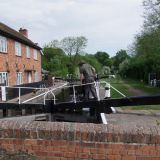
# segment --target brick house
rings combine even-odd
[[[41,81],[42,80],[41,71],[41,48],[35,43],[28,39],[28,31],[25,29],[20,28],[19,32],[18,32],[6,25],[0,22],[0,84],[5,84],[6,86],[10,86],[23,84],[28,83]]]

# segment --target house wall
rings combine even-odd
[[[41,79],[41,54],[39,50],[37,50],[38,52],[38,60],[34,60],[33,53],[34,50],[31,46],[30,49],[30,58],[27,58],[26,55],[26,45],[25,45],[21,43],[21,46],[22,52],[21,56],[16,56],[15,53],[15,41],[9,38],[7,38],[7,53],[4,53],[0,52],[0,72],[9,72],[9,86],[16,85],[16,72],[22,72],[23,78],[23,83],[27,83],[27,72],[25,71],[30,70],[32,73],[32,82],[36,81],[35,80],[35,71],[37,71],[39,75],[39,82]],[[17,63],[17,67],[16,69],[16,65]],[[7,65],[8,62],[8,67]]]
[[[160,160],[160,130],[159,126],[152,128],[145,128],[141,126],[133,126],[130,130],[121,126],[114,125],[92,124],[73,123],[55,122],[29,122],[21,120],[17,121],[9,120],[0,120],[0,148],[1,158],[5,157],[10,157],[21,160],[21,159],[36,160],[102,160]]]

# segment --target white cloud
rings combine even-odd
[[[142,24],[142,17],[143,13],[142,0],[76,0],[22,0],[1,0],[0,7],[0,18],[2,22],[8,25],[17,30],[21,27],[27,28],[29,31],[30,38],[36,42],[40,43],[42,45],[54,39],[60,39],[66,36],[71,36],[84,35],[88,40],[88,44],[87,51],[94,54],[97,50],[101,50],[106,51],[110,54],[114,55],[116,51],[122,48],[126,48],[130,44],[132,40],[134,35],[140,28]]]

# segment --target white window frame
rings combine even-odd
[[[34,51],[34,60],[38,60],[38,52],[35,48]]]
[[[30,58],[30,47],[26,46],[26,57],[29,58]]]
[[[4,85],[9,86],[9,76],[8,72],[0,72],[0,84],[6,84]]]
[[[17,72],[16,75],[16,84],[18,85],[23,84],[23,79],[22,72]]]
[[[8,53],[7,52],[7,38],[0,35],[0,52]]]
[[[21,48],[21,43],[17,42],[15,42],[15,53],[17,56],[21,56],[22,55],[21,51],[22,53]]]

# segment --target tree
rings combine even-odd
[[[123,61],[120,65],[120,73],[121,75],[125,75],[131,78],[139,79],[143,79],[147,82],[149,73],[157,73],[157,75],[160,75],[160,60],[159,62],[160,56],[160,6],[160,0],[143,0],[143,4],[145,8],[144,17],[144,25],[143,29],[139,34],[135,36],[135,39],[132,50],[134,53],[132,57],[128,60]]]
[[[72,61],[73,54],[75,56],[76,56],[82,52],[85,48],[87,45],[87,39],[83,36],[79,36],[81,37],[65,37],[65,38],[61,40],[61,46],[64,50],[66,54],[67,53],[71,60]]]
[[[55,57],[57,55],[61,57],[61,56],[65,56],[65,54],[63,50],[59,48],[50,48],[47,47],[43,48],[43,50],[44,56],[43,54],[42,58],[45,57],[46,59],[46,60],[50,61],[50,59]]]
[[[148,56],[152,56],[156,54],[159,54],[160,52],[160,46],[159,48],[160,40],[160,29],[156,29],[156,30],[148,32],[149,33],[142,33],[142,34],[137,36],[136,38],[135,51],[135,55],[138,56],[145,56],[147,58]]]
[[[121,48],[121,50],[117,52],[115,57],[114,58],[114,65],[117,70],[119,69],[119,65],[126,59],[130,57],[129,56],[126,51],[127,50],[122,50]]]
[[[94,55],[90,54],[86,54],[85,56],[81,56],[82,58],[81,59],[85,60],[85,61],[93,66],[96,70],[98,72],[101,70],[102,66],[97,59],[96,59]]]
[[[65,54],[62,49],[58,48],[49,48],[45,47],[44,49],[43,47],[43,51],[44,55],[42,57],[42,64],[43,68],[49,71],[50,71],[50,73],[55,75],[58,76],[62,76],[66,75],[68,71],[67,70],[66,66],[68,62],[69,61],[67,56]]]
[[[144,16],[145,20],[144,21],[144,30],[148,32],[148,31],[150,32],[152,30],[156,29],[160,27],[160,0],[144,0],[143,3],[145,9]]]
[[[109,66],[110,65],[109,60],[109,54],[108,54],[105,52],[100,52],[100,51],[96,53],[95,56],[100,63],[104,66]]]
[[[103,66],[102,71],[101,69],[101,73],[104,77],[104,75],[109,75],[111,72],[110,67],[106,66]]]
[[[81,54],[87,45],[87,39],[85,37],[81,36],[79,37],[65,37],[65,38],[61,40],[61,46],[67,55],[69,56],[70,60],[69,65],[68,63],[68,68],[71,74],[74,74],[74,72],[77,62],[77,58],[79,54]]]
[[[77,54],[81,54],[82,51],[86,48],[87,44],[87,39],[83,36],[79,36],[81,37],[76,37],[75,40],[75,52],[76,56]]]
[[[45,45],[44,48],[56,48],[54,49],[59,48],[60,48],[60,42],[57,40],[52,40],[52,41]]]
[[[119,68],[119,72],[121,76],[125,77],[129,67],[130,62],[129,59],[125,59],[121,64],[120,62]]]
[[[61,46],[63,50],[64,50],[67,55],[68,53],[68,55],[70,58],[71,60],[72,56],[73,52],[74,54],[75,42],[75,38],[73,37],[65,37],[65,38],[61,40]]]

